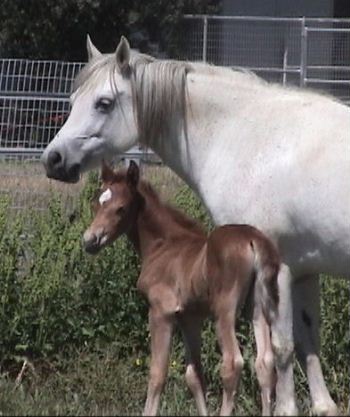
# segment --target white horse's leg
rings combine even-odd
[[[326,386],[320,363],[319,355],[320,347],[319,327],[320,315],[320,298],[319,279],[318,275],[313,275],[296,280],[293,284],[294,331],[295,344],[298,357],[303,367],[306,371],[312,400],[313,412],[317,415],[337,415],[338,411],[336,405],[332,399]]]
[[[272,397],[275,389],[276,380],[273,351],[271,341],[270,332],[270,328],[262,311],[260,303],[254,306],[253,322],[254,332],[257,350],[257,355],[255,363],[255,368],[261,391],[262,407],[262,416],[270,416],[271,414]]]
[[[279,300],[277,317],[273,320],[271,324],[272,344],[275,355],[277,379],[276,388],[276,406],[273,414],[280,416],[291,415],[297,415],[298,411],[295,398],[295,391],[293,375],[293,355],[294,351],[293,332],[293,319],[292,296],[292,277],[288,266],[282,263],[278,278]]]

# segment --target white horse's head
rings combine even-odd
[[[114,54],[101,54],[88,37],[87,42],[89,61],[77,77],[71,100],[72,108],[68,119],[56,136],[44,151],[42,158],[48,177],[67,182],[79,181],[80,173],[98,166],[102,159],[108,160],[115,155],[126,151],[138,142],[148,145],[154,149],[166,139],[177,136],[185,130],[186,106],[186,77],[192,66],[184,62],[168,60],[158,60],[150,56],[131,50],[126,39],[123,36]]]
[[[71,97],[71,112],[66,122],[44,151],[42,159],[48,177],[67,182],[78,182],[81,173],[98,165],[102,159],[110,159],[112,155],[123,152],[135,145],[138,139],[137,125],[134,115],[131,82],[131,69],[129,64],[131,51],[127,40],[123,36],[114,54],[101,54],[93,44],[88,35],[87,46],[89,61],[78,76],[75,85],[74,91]]]

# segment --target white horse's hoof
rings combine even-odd
[[[274,411],[274,416],[298,416],[298,409],[296,405],[295,401],[289,401],[289,402],[281,404],[277,404]]]
[[[339,415],[339,411],[335,403],[332,400],[327,402],[322,402],[320,401],[316,403],[314,403],[313,408],[313,413],[318,416],[337,416]]]

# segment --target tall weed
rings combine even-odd
[[[97,187],[97,175],[91,173],[74,212],[69,215],[62,206],[59,195],[53,193],[47,210],[41,213],[28,211],[21,215],[10,215],[8,200],[0,198],[0,361],[3,370],[10,369],[9,365],[25,359],[55,361],[63,369],[66,358],[79,351],[101,352],[112,347],[118,359],[137,357],[139,366],[129,372],[141,372],[144,378],[149,362],[149,338],[147,326],[147,304],[137,291],[135,286],[139,271],[139,260],[125,238],[119,240],[96,256],[87,255],[81,245],[82,235],[91,219],[89,202]],[[336,401],[345,410],[349,397],[350,370],[348,357],[349,349],[349,290],[347,281],[322,276],[322,361],[327,383]],[[250,323],[242,318],[239,323],[238,336],[245,362],[237,403],[242,405],[241,411],[255,413],[260,409],[259,392],[254,371],[254,346]],[[220,355],[211,323],[207,321],[203,333],[203,350],[202,357],[209,388],[209,404],[217,408],[221,386],[219,374]],[[210,229],[213,224],[202,205],[186,185],[180,189],[170,200]],[[184,371],[184,355],[181,341],[177,334],[172,355],[170,376],[167,401],[180,389]],[[297,384],[299,397],[304,397],[306,393],[305,375],[300,371]],[[171,405],[171,410],[181,410],[181,404],[177,405]],[[170,408],[163,404],[163,410]]]

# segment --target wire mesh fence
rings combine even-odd
[[[310,27],[306,28],[307,42],[307,53],[305,71],[304,85],[310,86],[329,93],[350,104],[350,20],[347,27]]]
[[[44,148],[48,144],[65,120],[69,112],[69,102],[67,98],[51,97],[15,96],[10,96],[0,97],[0,106],[1,110],[0,123],[0,146],[5,149],[18,148],[34,148],[39,150]]]
[[[69,97],[74,79],[84,63],[74,63],[54,61],[37,61],[10,59],[1,59],[0,64],[0,110],[0,147],[5,149],[20,148],[26,148],[43,149],[54,136],[57,130],[63,123],[69,111]]]
[[[78,72],[84,64],[83,62],[72,62],[37,60],[13,59],[1,59],[0,64],[1,82],[0,80],[1,94],[28,94],[32,96],[49,95],[53,95],[67,97],[71,92],[72,83]]]
[[[350,19],[302,18],[272,18],[262,17],[187,15],[183,21],[182,28],[179,32],[180,55],[182,59],[207,61],[214,64],[249,69],[254,71],[267,80],[304,86],[309,85],[335,95],[350,104]]]
[[[72,207],[77,189],[71,189],[46,178],[40,159],[40,154],[62,125],[69,111],[69,97],[74,79],[83,64],[54,61],[36,61],[20,59],[0,59],[0,193],[9,197],[11,208],[16,209],[33,208],[39,210],[45,210],[48,204],[48,199],[52,190],[59,191],[68,210]]]
[[[288,84],[307,86],[329,92],[350,104],[350,19],[319,19],[218,16],[186,16],[179,31],[179,52],[174,58],[209,62],[220,65],[250,69],[267,80]],[[47,205],[47,197],[52,189],[58,189],[67,201],[67,206],[71,207],[74,198],[79,192],[80,186],[66,186],[46,178],[39,159],[41,152],[55,135],[64,122],[69,112],[69,97],[75,77],[84,64],[80,62],[38,61],[11,59],[0,59],[0,193],[10,194],[12,207],[17,209],[31,207],[44,210]],[[123,156],[127,160],[134,157],[137,161],[160,162],[138,148]]]

